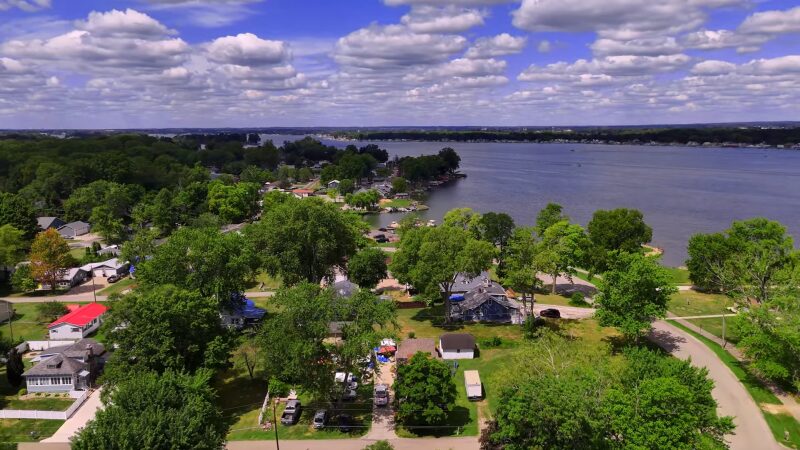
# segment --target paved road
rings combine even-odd
[[[81,294],[69,294],[54,296],[19,297],[0,297],[0,300],[5,300],[11,303],[39,303],[51,301],[56,301],[65,303],[76,302],[90,302],[94,300],[94,298],[91,293],[83,293]],[[257,291],[253,292],[245,292],[246,296],[252,298],[257,298],[270,297],[274,295],[274,291]],[[97,302],[103,302],[108,300],[108,296],[102,295],[97,295]]]
[[[100,408],[101,404],[100,398],[101,388],[92,392],[89,397],[71,417],[50,437],[41,441],[45,443],[68,443],[70,438],[80,429],[84,427],[88,421],[94,418],[96,411]]]
[[[759,408],[744,387],[725,364],[706,345],[687,333],[662,321],[655,323],[650,338],[660,346],[677,357],[684,359],[690,358],[693,365],[707,368],[709,377],[716,383],[712,393],[718,404],[718,412],[722,415],[733,416],[736,427],[735,434],[727,437],[731,450],[776,450],[783,449],[776,442]]]
[[[477,437],[465,437],[463,438],[429,438],[407,439],[390,439],[389,441],[395,450],[476,450],[480,448]],[[328,450],[359,450],[376,441],[365,439],[346,439],[342,440],[308,440],[280,441],[280,450],[311,450],[315,449]],[[274,441],[237,441],[228,443],[227,448],[231,450],[274,450],[276,446]],[[21,446],[19,450],[27,450]],[[48,450],[46,447],[41,450]]]

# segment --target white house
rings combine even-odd
[[[91,303],[82,306],[70,312],[48,325],[50,339],[57,339],[61,340],[68,339],[81,339],[98,329],[102,322],[102,319],[108,308],[100,303]]]
[[[128,273],[129,263],[123,262],[116,258],[113,258],[105,261],[86,264],[80,268],[95,277],[107,277],[113,275],[122,275]]]
[[[473,359],[474,357],[476,344],[475,339],[472,335],[464,333],[448,333],[440,336],[438,349],[441,355],[442,359],[448,360],[457,359]]]
[[[90,229],[90,224],[85,222],[79,221],[74,221],[60,226],[57,230],[61,236],[67,239],[74,239],[75,237],[89,233]]]
[[[23,374],[28,392],[44,392],[48,393],[59,392],[68,392],[74,390],[84,390],[90,387],[98,374],[102,366],[100,362],[104,357],[105,350],[103,345],[98,343],[92,339],[83,339],[73,344],[55,347],[51,347],[46,354],[40,355],[39,362]]]
[[[81,268],[70,268],[64,270],[62,275],[55,285],[57,289],[67,290],[81,283],[86,280],[89,273]],[[48,290],[52,289],[50,285],[42,282],[39,289]]]
[[[338,180],[332,180],[327,183],[327,188],[330,189],[338,189],[340,184],[340,181]]]

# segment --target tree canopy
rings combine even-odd
[[[397,366],[397,378],[393,386],[397,405],[397,420],[412,431],[414,426],[422,426],[439,425],[445,423],[449,414],[453,409],[456,397],[456,388],[448,366],[445,362],[431,358],[426,354],[419,352],[411,357],[407,363]]]
[[[347,267],[348,278],[362,288],[373,289],[377,286],[379,282],[387,277],[387,272],[386,255],[382,250],[375,248],[368,248],[360,251],[348,260]]]
[[[57,288],[57,284],[67,268],[71,267],[75,261],[69,252],[69,247],[67,243],[64,239],[56,230],[52,228],[37,234],[31,246],[29,257],[32,277],[52,290]]]
[[[587,232],[590,245],[587,261],[595,272],[603,272],[609,267],[609,252],[620,251],[629,253],[642,252],[642,245],[652,241],[652,230],[644,221],[643,213],[635,209],[619,208],[612,210],[599,210],[595,211],[592,218],[587,225]]]
[[[560,204],[554,203],[549,203],[541,210],[540,210],[536,218],[536,224],[535,226],[539,237],[543,237],[546,230],[551,226],[562,221],[569,221],[569,218],[563,214],[563,208]]]

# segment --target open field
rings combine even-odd
[[[546,304],[564,306],[571,306],[587,308],[592,308],[592,304],[578,305],[573,305],[569,303],[570,298],[557,294],[536,294],[534,298],[536,303],[541,304]]]
[[[398,336],[406,337],[413,332],[417,338],[438,338],[441,334],[449,332],[467,332],[475,336],[477,340],[498,336],[505,340],[518,341],[522,339],[522,330],[519,325],[505,324],[492,324],[488,323],[468,324],[458,323],[444,324],[443,306],[437,306],[418,309],[398,309],[397,314],[397,320],[400,327],[397,331]]]
[[[266,273],[262,272],[257,275],[254,281],[250,282],[246,287],[246,292],[253,292],[275,290],[283,286],[282,280],[278,277],[273,277]]]
[[[122,293],[125,289],[133,289],[137,287],[137,281],[129,276],[124,278],[116,283],[112,284],[102,290],[98,291],[98,295],[110,295]]]
[[[65,422],[61,420],[45,420],[23,419],[0,419],[0,449],[13,448],[17,446],[9,447],[5,447],[5,443],[35,442],[53,435]]]
[[[690,285],[692,284],[689,278],[689,272],[686,268],[665,267],[671,277],[672,282],[677,285]]]
[[[725,338],[732,342],[737,342],[738,338],[735,328],[731,326],[733,322],[734,314],[727,310],[728,307],[733,305],[733,301],[729,298],[723,295],[717,294],[707,294],[694,291],[682,291],[673,295],[668,307],[669,311],[678,316],[689,316],[712,315],[725,313],[731,316],[725,318]],[[703,329],[722,339],[723,320],[720,316],[716,318],[694,319],[688,319],[689,322]]]

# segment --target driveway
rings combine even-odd
[[[586,308],[567,306],[534,303],[533,311],[538,314],[542,309],[554,308],[559,310],[563,319],[584,319],[592,317],[596,310],[593,308]]]
[[[403,439],[388,439],[394,450],[479,450],[480,446],[477,437],[462,437],[460,438],[425,438]],[[372,442],[366,442],[362,439],[322,440],[280,440],[280,450],[306,450],[313,449],[336,450],[361,450]],[[270,450],[277,449],[274,440],[270,441],[239,441],[229,442],[225,448],[232,450]],[[20,447],[20,450],[29,450],[33,447]],[[46,446],[41,448],[44,450],[48,450]]]
[[[394,392],[392,388],[395,378],[394,370],[396,366],[395,359],[387,363],[380,364],[380,371],[376,371],[374,384],[387,384],[390,388],[390,405],[378,407],[373,404],[372,424],[370,430],[362,439],[371,441],[397,439],[395,431],[394,412],[392,403],[394,400]]]
[[[89,420],[93,419],[97,411],[101,407],[100,395],[102,387],[92,392],[89,397],[71,417],[50,437],[42,440],[43,443],[68,443],[70,438],[86,425]]]
[[[707,368],[709,377],[713,380],[715,385],[712,394],[717,401],[719,414],[725,416],[733,416],[736,427],[735,434],[726,437],[732,450],[778,450],[784,448],[777,444],[759,408],[744,387],[725,364],[704,344],[692,336],[662,321],[654,323],[653,331],[649,336],[651,340],[675,356],[685,360],[690,358],[693,365]]]

